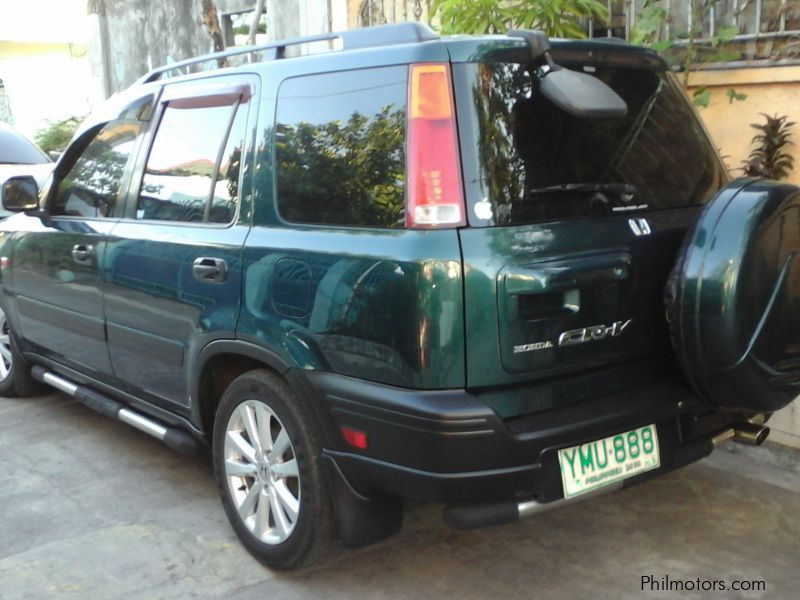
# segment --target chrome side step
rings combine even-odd
[[[181,430],[167,426],[151,418],[131,410],[115,400],[88,387],[75,384],[67,379],[48,370],[41,366],[37,365],[30,370],[33,378],[69,395],[89,408],[111,418],[133,427],[163,442],[171,448],[184,453],[194,453],[199,449],[200,445],[198,441],[189,434]]]

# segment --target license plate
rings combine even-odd
[[[560,450],[558,454],[565,498],[572,497],[659,467],[660,461],[658,439],[655,425],[650,425],[634,430],[577,446]]]

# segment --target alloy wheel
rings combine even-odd
[[[300,509],[301,495],[298,466],[293,446],[287,430],[273,410],[266,404],[258,400],[245,400],[233,411],[227,425],[225,436],[224,463],[225,475],[234,506],[247,529],[260,541],[269,545],[277,545],[287,540],[296,526]]]
[[[13,356],[11,346],[10,331],[4,311],[0,307],[0,381],[5,381],[11,372],[13,361]]]

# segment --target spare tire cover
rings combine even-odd
[[[665,296],[674,348],[688,378],[704,400],[722,408],[751,412],[772,412],[790,403],[800,392],[800,258],[800,190],[797,186],[766,181],[741,180],[731,184],[716,195],[704,209],[695,226],[688,234],[669,281]]]

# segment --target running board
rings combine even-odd
[[[139,413],[133,411],[116,401],[85,386],[78,385],[36,364],[31,370],[33,378],[71,396],[89,408],[104,415],[133,427],[163,442],[169,447],[183,453],[195,453],[199,448],[199,443],[195,438],[185,432],[178,429],[169,427]]]

